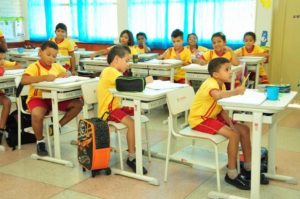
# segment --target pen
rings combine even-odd
[[[250,71],[247,76],[243,79],[242,86],[245,86],[246,82],[248,79],[251,73]]]

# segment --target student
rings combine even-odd
[[[144,32],[140,32],[136,34],[136,38],[138,43],[139,44],[135,46],[137,53],[147,53],[151,52],[151,49],[146,45],[147,39],[147,37],[145,33]]]
[[[230,47],[226,46],[226,37],[223,33],[219,32],[215,33],[214,33],[211,38],[213,49],[213,50],[206,51],[200,58],[197,62],[198,63],[202,65],[209,63],[209,61],[217,57],[223,57],[229,60],[230,60],[233,65],[239,65],[240,62],[239,61],[236,55]]]
[[[191,106],[188,121],[191,128],[202,133],[215,134],[219,134],[224,136],[229,139],[228,148],[227,146],[228,158],[227,173],[225,177],[225,181],[241,189],[250,190],[251,164],[251,148],[249,127],[243,124],[237,123],[231,120],[227,112],[221,108],[223,107],[217,104],[217,100],[236,95],[243,94],[246,88],[242,86],[230,91],[226,91],[224,83],[230,81],[231,75],[231,65],[229,60],[220,56],[210,61],[208,66],[208,70],[211,77],[205,80],[197,92]],[[245,160],[244,166],[242,169],[242,175],[237,172],[236,164],[239,145],[239,141],[241,144]],[[268,184],[268,179],[261,173],[261,184]]]
[[[3,33],[1,29],[0,30],[0,47],[1,47],[5,50],[7,50],[7,44]]]
[[[238,57],[243,56],[259,56],[268,57],[268,52],[267,52],[259,46],[255,45],[256,40],[256,36],[254,32],[246,32],[243,37],[244,43],[245,46],[235,50],[235,52]],[[267,75],[265,70],[263,64],[260,65],[259,73],[260,83],[264,84],[268,84],[269,83]]]
[[[119,38],[119,43],[122,45],[127,46],[129,47],[131,52],[130,54],[132,55],[139,54],[134,46],[134,38],[132,32],[128,30],[123,30],[120,35]],[[108,54],[110,50],[113,46],[98,51],[94,53],[90,56],[92,60],[95,56],[100,55],[106,55]]]
[[[56,36],[55,38],[51,38],[50,40],[56,43],[59,49],[58,53],[61,55],[70,56],[71,56],[70,60],[67,60],[63,65],[67,70],[71,71],[72,74],[76,74],[75,68],[76,64],[75,63],[75,59],[74,50],[75,50],[74,46],[74,42],[67,38],[67,29],[66,25],[62,23],[58,23],[56,26],[55,31]]]
[[[108,120],[122,123],[127,126],[128,130],[127,131],[128,155],[127,164],[135,173],[136,172],[135,151],[135,143],[134,120],[129,116],[133,116],[134,110],[127,107],[121,107],[121,99],[118,97],[113,97],[109,89],[116,87],[116,80],[126,70],[128,66],[128,62],[130,58],[130,50],[128,46],[120,45],[115,45],[109,52],[107,59],[109,66],[102,71],[99,82],[97,86],[98,110],[98,117],[102,117],[105,112],[110,112]],[[152,77],[147,77],[145,82],[150,82],[153,80]],[[143,167],[143,174],[147,174],[147,170]]]
[[[55,62],[56,57],[58,52],[58,46],[53,41],[47,41],[42,44],[39,54],[40,59],[36,62],[29,65],[24,72],[21,80],[21,84],[25,85],[45,81],[54,81],[58,77],[63,77],[67,76],[67,70],[63,67]],[[32,127],[36,137],[37,141],[37,154],[40,156],[47,156],[48,152],[45,146],[45,141],[43,135],[43,122],[44,118],[51,110],[51,99],[42,99],[42,90],[35,89],[30,85],[28,96],[26,103],[28,108],[31,113],[32,123]],[[80,100],[76,99],[60,102],[59,102],[58,106],[59,110],[67,112],[59,122],[59,126],[62,127],[76,116],[81,111],[83,104]]]
[[[181,30],[177,29],[176,29],[172,32],[171,36],[173,45],[173,47],[168,48],[163,54],[158,57],[158,59],[178,59],[182,61],[183,63],[182,65],[184,66],[190,64],[191,64],[191,52],[187,48],[183,47],[183,33]],[[183,69],[179,68],[177,69],[176,69],[174,77],[174,82],[179,83],[185,83],[185,72]]]
[[[9,98],[0,90],[0,104],[2,107],[2,109],[0,121],[0,146],[1,144],[3,135],[7,134],[6,133],[5,127],[10,111],[11,106],[11,102]],[[6,49],[4,49],[1,45],[0,48],[0,69],[1,67],[4,73],[4,70],[16,69],[21,67],[21,64],[17,62],[12,62],[5,60],[6,54]]]
[[[208,51],[208,49],[202,46],[198,46],[198,38],[196,34],[194,33],[190,33],[187,38],[188,44],[186,47],[187,48],[191,51],[191,54],[198,57],[202,55],[204,52]]]

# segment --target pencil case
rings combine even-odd
[[[146,83],[144,78],[142,77],[135,77],[119,76],[116,80],[116,90],[118,91],[135,92],[141,92],[145,89]]]

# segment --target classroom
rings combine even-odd
[[[81,0],[1,0],[0,9],[0,198],[61,199],[207,199],[300,199],[300,66],[299,52],[300,38],[300,1],[293,0]]]

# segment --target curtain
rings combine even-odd
[[[128,17],[129,29],[135,34],[141,31],[146,33],[148,37],[148,43],[151,47],[166,48],[171,46],[171,34],[173,30],[179,28],[184,32],[184,40],[187,41],[187,35],[193,32],[198,34],[199,44],[211,48],[211,37],[213,33],[221,31],[227,36],[227,44],[233,48],[237,48],[243,44],[243,34],[248,31],[254,31],[255,23],[255,9],[256,7],[255,0],[191,0],[130,0],[128,3]]]

